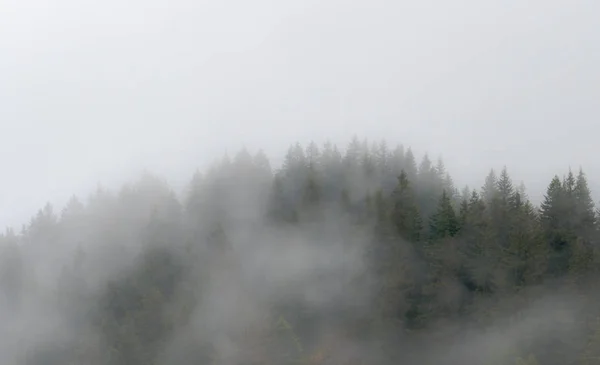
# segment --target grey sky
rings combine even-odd
[[[70,0],[0,0],[0,164],[4,172],[0,181],[0,226],[20,224],[48,200],[60,204],[74,192],[84,196],[100,182],[109,185],[128,179],[145,167],[165,175],[178,187],[188,180],[194,168],[238,147],[264,148],[271,157],[281,153],[291,142],[327,139],[345,144],[353,134],[412,145],[419,155],[427,149],[434,157],[441,152],[456,180],[480,186],[488,169],[506,164],[516,180],[524,179],[532,196],[538,195],[554,173],[582,164],[596,187],[600,188],[600,169],[597,160],[600,131],[600,4],[597,0],[463,1],[303,0],[226,0],[212,1],[172,0],[92,1]]]

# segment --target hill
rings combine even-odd
[[[353,139],[342,152],[336,145],[291,145],[281,167],[274,172],[266,155],[243,150],[193,177],[184,200],[177,199],[171,188],[160,178],[147,173],[118,191],[98,190],[84,202],[74,196],[61,213],[47,205],[18,233],[9,228],[0,238],[0,311],[5,318],[0,349],[8,364],[44,365],[73,363],[129,365],[202,363],[229,364],[338,364],[363,363],[396,364],[591,364],[600,351],[597,297],[600,248],[599,220],[584,171],[566,170],[550,181],[543,201],[537,206],[529,201],[523,185],[514,186],[508,170],[490,171],[481,189],[457,188],[441,160],[433,161],[426,155],[417,160],[410,148]]]

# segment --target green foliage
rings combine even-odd
[[[392,194],[391,198],[393,206],[392,211],[392,220],[398,232],[399,236],[412,242],[420,241],[422,229],[421,215],[415,202],[415,196],[408,179],[408,175],[403,169],[398,178],[398,184]]]
[[[244,266],[231,255],[249,252],[273,231],[285,232],[276,238],[284,246],[291,231],[307,242],[328,245],[331,237],[315,240],[320,232],[334,232],[348,250],[361,247],[366,269],[352,281],[338,273],[317,273],[319,284],[337,280],[344,283],[345,291],[370,293],[360,310],[350,311],[352,294],[336,298],[333,304],[308,311],[305,293],[262,303],[268,316],[260,330],[244,323],[251,335],[243,341],[231,334],[229,340],[259,363],[324,363],[317,336],[328,331],[339,337],[350,332],[388,341],[383,352],[392,357],[404,341],[419,341],[440,323],[476,323],[482,327],[499,318],[501,298],[510,298],[549,281],[578,288],[599,272],[599,229],[595,207],[585,174],[568,172],[562,180],[557,174],[551,181],[539,209],[528,199],[523,185],[515,187],[506,168],[488,173],[480,192],[466,188],[459,194],[441,158],[434,165],[426,154],[418,166],[411,148],[389,146],[383,141],[371,144],[354,137],[343,155],[335,144],[292,145],[285,155],[281,169],[274,171],[263,152],[253,155],[245,150],[193,177],[185,201],[180,203],[165,183],[149,174],[115,194],[100,190],[85,204],[73,197],[59,217],[49,205],[40,210],[19,236],[11,230],[0,236],[0,290],[2,307],[15,311],[36,288],[34,267],[25,258],[28,252],[48,249],[59,243],[76,248],[58,278],[54,301],[68,320],[97,335],[102,346],[87,342],[71,346],[80,363],[93,359],[99,364],[160,365],[161,350],[167,347],[173,335],[207,319],[195,317],[222,278]],[[88,247],[109,247],[111,260],[134,263],[99,289],[87,283],[86,274],[101,269]],[[189,333],[189,349],[179,349],[183,361],[204,363],[224,361],[210,336],[199,338]],[[523,345],[527,357],[502,356],[504,363],[531,365],[547,361],[540,346]],[[578,363],[594,364],[598,344],[597,327],[586,332],[589,342]],[[141,252],[133,261],[128,255],[125,243],[131,243]],[[567,346],[564,341],[556,341],[556,352]],[[67,364],[75,355],[66,352],[62,356]],[[235,245],[242,235],[247,245]]]
[[[449,195],[444,190],[440,199],[437,210],[431,218],[430,227],[430,235],[432,239],[440,239],[456,235],[459,229],[459,222],[456,216],[456,212],[452,206]]]

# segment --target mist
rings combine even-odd
[[[460,193],[441,159],[434,165],[426,154],[416,158],[411,148],[352,139],[342,154],[335,144],[290,145],[280,167],[273,167],[264,152],[243,150],[214,162],[209,168],[196,172],[180,198],[164,178],[147,171],[115,191],[100,188],[83,200],[74,196],[60,213],[47,204],[19,234],[10,228],[1,236],[0,273],[3,360],[8,364],[46,365],[70,363],[103,364],[256,364],[281,363],[330,364],[358,363],[459,364],[545,364],[586,363],[596,352],[598,263],[596,215],[584,171],[551,180],[544,202],[537,208],[521,187],[514,188],[507,170],[488,173],[484,186]]]
[[[4,170],[0,186],[0,274],[0,353],[6,365],[101,364],[353,364],[593,364],[599,351],[597,297],[600,267],[599,172],[596,161],[600,91],[598,1],[431,1],[226,1],[218,2],[175,0],[78,2],[70,0],[4,0],[0,6],[0,163]]]
[[[476,186],[490,167],[509,166],[516,181],[527,181],[532,200],[541,201],[546,184],[554,172],[567,166],[585,167],[592,181],[600,181],[594,158],[598,114],[599,56],[595,46],[600,42],[595,14],[600,10],[596,1],[471,2],[345,1],[256,1],[251,4],[233,0],[213,4],[203,1],[88,2],[31,0],[2,2],[0,49],[0,162],[5,169],[0,196],[0,226],[20,226],[46,201],[63,206],[71,194],[88,195],[101,183],[116,189],[145,168],[166,176],[171,183],[182,189],[196,167],[203,168],[228,150],[232,154],[241,146],[264,150],[275,159],[283,155],[289,143],[331,140],[342,145],[354,135],[372,139],[388,138],[412,146],[418,154],[443,155],[457,182]]]

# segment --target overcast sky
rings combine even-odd
[[[516,180],[524,179],[533,197],[540,194],[553,174],[582,164],[596,188],[600,183],[600,0],[403,1],[399,0],[212,0],[0,0],[0,205],[0,225],[20,225],[48,200],[59,205],[74,192],[84,197],[101,182],[109,187],[134,176],[144,167],[164,175],[178,187],[187,182],[196,167],[243,146],[265,149],[270,156],[281,155],[290,142],[329,139],[344,144],[354,135],[411,145],[419,153],[442,154],[455,179],[480,186],[488,168],[507,166]]]

